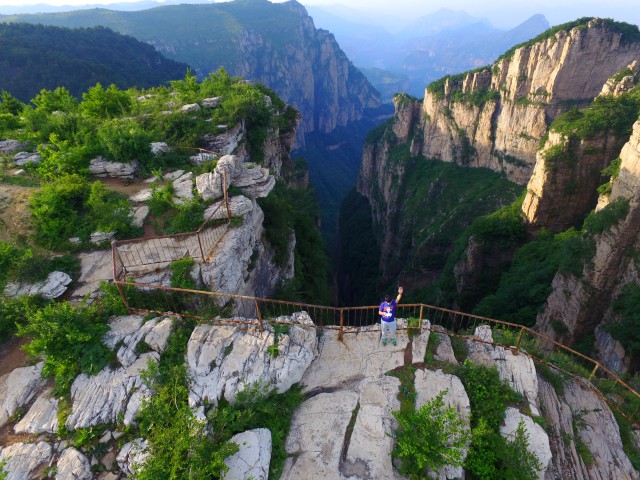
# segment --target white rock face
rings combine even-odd
[[[66,426],[72,430],[84,428],[102,423],[116,422],[119,414],[127,412],[129,400],[134,389],[144,390],[145,387],[140,376],[141,372],[146,369],[149,361],[159,361],[159,355],[155,351],[141,355],[131,366],[112,370],[108,367],[104,369],[95,376],[89,376],[85,374],[79,375],[72,385],[71,390],[72,411],[67,419]]]
[[[170,318],[157,318],[149,320],[143,324],[143,317],[137,315],[117,316],[110,323],[110,331],[106,333],[103,342],[112,349],[117,344],[122,342],[122,346],[117,350],[117,358],[124,367],[130,367],[137,359],[136,346],[142,339],[156,352],[161,353],[166,347],[169,336],[172,330],[172,322]]]
[[[135,474],[136,468],[144,463],[148,455],[148,444],[146,440],[141,438],[137,438],[131,442],[125,443],[119,453],[116,460],[121,469],[127,476],[131,476]]]
[[[244,160],[247,155],[243,150],[247,150],[242,146],[245,142],[246,131],[244,121],[241,121],[235,126],[223,133],[215,135],[211,134],[206,134],[204,137],[207,149],[218,153],[223,156],[226,155],[237,154]],[[227,129],[227,125],[217,125],[218,130]]]
[[[416,410],[420,408],[425,404],[434,399],[437,395],[446,390],[448,392],[443,396],[443,401],[446,407],[454,406],[468,428],[470,428],[470,416],[471,410],[469,398],[459,378],[442,372],[442,370],[433,371],[429,370],[417,370],[415,373],[415,381],[416,397],[415,406]],[[438,477],[445,479],[453,479],[464,478],[464,472],[462,467],[453,467],[448,465],[438,471]],[[465,451],[463,455],[465,458],[467,452]]]
[[[29,402],[35,395],[38,389],[43,383],[41,376],[44,362],[41,362],[34,366],[18,368],[14,369],[11,373],[3,375],[0,379],[0,426],[6,424],[10,417],[16,412],[18,408]]]
[[[139,228],[143,227],[145,221],[149,214],[150,209],[147,205],[143,205],[132,208],[131,215],[132,219],[131,226],[134,227]]]
[[[41,156],[37,153],[33,152],[20,152],[13,157],[13,161],[14,165],[19,166],[23,166],[30,163],[37,164],[42,160]]]
[[[111,162],[100,156],[90,161],[89,172],[93,175],[100,177],[132,178],[138,166],[138,162],[135,161],[128,163]]]
[[[74,290],[72,294],[74,298],[81,298],[87,295],[95,295],[99,288],[100,282],[112,280],[113,276],[112,254],[110,250],[103,250],[87,253],[82,253],[78,255],[81,266],[81,271],[77,283],[79,286]]]
[[[229,185],[233,183],[234,178],[240,175],[243,167],[240,158],[234,155],[225,155],[219,159],[213,172],[209,172],[196,177],[196,188],[201,197],[205,200],[222,198],[224,189],[228,189]],[[226,183],[225,185],[224,176],[226,173]]]
[[[275,186],[275,177],[269,174],[269,169],[257,167],[255,164],[248,163],[243,165],[246,167],[239,176],[233,179],[232,185],[236,186],[242,190],[244,194],[254,198],[266,197]]]
[[[384,376],[379,378],[368,378],[363,380],[359,386],[359,409],[348,447],[345,461],[341,464],[341,472],[347,477],[354,475],[360,478],[380,479],[385,478],[394,478],[394,474],[391,459],[391,452],[394,446],[393,433],[396,427],[396,421],[391,412],[400,408],[400,404],[397,397],[400,384],[399,378]]]
[[[67,480],[71,479],[76,480],[93,480],[93,475],[90,463],[84,455],[73,447],[71,447],[64,450],[57,463],[57,472],[55,478],[57,480]]]
[[[63,294],[72,280],[70,276],[64,272],[58,271],[50,272],[46,280],[30,284],[12,282],[8,283],[5,289],[5,295],[12,297],[18,297],[28,295],[40,295],[45,298],[50,299],[57,298]]]
[[[509,441],[513,441],[515,434],[520,422],[524,422],[524,426],[529,437],[529,446],[528,450],[536,455],[543,469],[538,472],[538,479],[544,480],[552,457],[552,454],[548,435],[541,426],[534,422],[532,418],[519,412],[517,409],[508,406],[504,422],[500,429],[502,435]]]
[[[539,415],[538,394],[538,380],[534,362],[530,357],[525,354],[515,355],[512,351],[501,346],[495,346],[467,340],[468,358],[472,361],[490,367],[495,365],[501,378],[507,382],[511,388],[522,394],[529,403],[533,415]],[[481,326],[476,329],[474,336],[483,341],[494,341],[489,326]]]
[[[0,450],[0,461],[7,460],[4,469],[8,474],[5,480],[23,480],[31,478],[30,474],[40,466],[50,461],[52,454],[52,450],[51,445],[45,442],[40,442],[36,444],[22,443],[15,443]]]
[[[174,203],[178,205],[182,205],[194,199],[193,188],[193,172],[187,172],[182,175],[174,180],[173,179],[173,184],[175,195],[173,199]]]
[[[449,336],[443,333],[437,333],[437,332],[445,330],[439,326],[433,326],[431,329],[432,332],[436,332],[437,337],[437,344],[434,353],[434,357],[436,360],[451,363],[457,366],[458,362],[455,357],[452,346],[451,339]]]
[[[387,343],[386,347],[381,345],[379,332],[363,331],[359,333],[344,333],[342,341],[338,341],[338,332],[334,330],[326,330],[320,338],[318,348],[318,356],[309,368],[303,379],[306,393],[318,390],[341,388],[355,388],[363,378],[371,377],[375,378],[383,376],[386,372],[404,364],[404,350],[407,345],[408,337],[401,332],[397,332],[397,347]]]
[[[304,402],[293,415],[291,430],[286,442],[286,449],[289,455],[284,467],[281,480],[298,480],[304,478],[319,478],[340,480],[344,478],[339,472],[341,451],[346,431],[359,398],[358,392],[353,391],[340,391],[332,393],[322,393],[312,397]]]
[[[58,399],[51,397],[52,389],[48,388],[40,395],[23,418],[15,425],[14,430],[16,434],[25,433],[37,434],[44,433],[56,433],[58,428]]]
[[[236,443],[239,447],[239,451],[235,454],[228,458],[223,462],[230,468],[222,479],[227,480],[244,480],[250,478],[254,480],[268,480],[272,446],[271,432],[267,429],[261,428],[240,433],[233,436],[229,442]]]
[[[253,210],[255,201],[251,200],[245,196],[239,195],[228,198],[229,208],[231,216],[243,216]],[[207,207],[202,218],[205,220],[210,219],[220,219],[227,218],[227,210],[223,199]]]
[[[148,188],[150,189],[145,189],[141,190],[135,194],[130,197],[130,200],[135,203],[140,203],[149,201],[152,197],[152,189]]]
[[[265,328],[262,333],[256,327],[245,328],[226,326],[200,325],[195,328],[188,343],[187,358],[189,372],[193,379],[189,399],[190,407],[200,406],[205,399],[215,404],[223,397],[232,402],[238,392],[257,382],[283,393],[300,380],[305,371],[317,353],[317,336],[311,320],[305,312],[298,312],[289,317],[280,317],[279,321],[292,322],[288,334],[279,335],[279,352],[276,358],[267,350],[274,342],[274,334]]]

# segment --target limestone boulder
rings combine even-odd
[[[112,349],[119,343],[120,347],[117,352],[117,358],[124,367],[130,367],[138,358],[136,351],[139,342],[143,341],[153,350],[160,353],[166,348],[173,324],[170,318],[155,318],[143,323],[143,317],[136,315],[125,315],[116,317],[110,321],[110,331],[106,333],[103,342]]]
[[[383,376],[378,378],[366,378],[359,384],[359,408],[351,436],[346,451],[346,457],[341,465],[341,471],[348,478],[354,475],[358,478],[394,478],[393,465],[391,459],[391,453],[394,447],[394,433],[397,423],[391,412],[400,409],[398,397],[400,382],[396,377]]]
[[[131,178],[133,177],[138,167],[138,161],[133,161],[128,163],[111,162],[100,156],[91,160],[89,166],[89,172],[93,175],[99,177]]]
[[[203,99],[201,102],[201,106],[204,108],[215,108],[220,105],[221,101],[222,102],[223,98],[222,96],[218,96],[216,97],[212,97]]]
[[[48,433],[56,433],[58,428],[58,399],[52,397],[52,389],[47,387],[38,397],[31,407],[21,420],[14,426],[14,432],[18,434],[25,433],[33,434]]]
[[[6,480],[23,480],[31,478],[31,474],[35,472],[38,468],[49,462],[52,456],[52,449],[51,445],[43,441],[36,443],[25,443],[19,442],[0,449],[0,461],[6,461],[4,469],[7,473]]]
[[[229,129],[224,125],[218,125],[218,131],[223,130],[227,130],[223,132],[215,134],[206,134],[203,138],[207,149],[217,153],[221,156],[234,154],[238,156],[241,160],[245,160],[246,154],[246,149],[244,146],[246,135],[246,128],[243,120],[235,126]]]
[[[146,205],[143,205],[132,208],[131,212],[131,216],[132,220],[131,225],[132,227],[139,228],[143,227],[144,223],[150,212],[150,208]]]
[[[281,480],[297,480],[303,478],[320,478],[340,480],[345,478],[340,472],[340,458],[346,432],[359,399],[359,394],[355,391],[337,391],[332,393],[320,393],[303,402],[294,414],[289,435],[286,442],[286,449],[288,457],[285,463]]]
[[[130,200],[135,203],[141,203],[149,201],[152,197],[152,189],[148,188],[150,189],[143,189],[138,192],[134,194],[130,197]]]
[[[175,195],[173,199],[174,203],[178,205],[183,205],[194,199],[193,188],[193,172],[187,172],[182,175],[174,180],[173,181],[173,186]]]
[[[231,216],[243,216],[248,213],[254,208],[255,200],[252,200],[242,195],[230,197],[228,200],[229,206],[229,211]],[[211,219],[209,220],[223,219],[227,218],[227,209],[224,200],[218,201],[206,208],[203,216],[204,220]]]
[[[219,155],[212,153],[205,152],[201,152],[197,154],[189,157],[189,163],[196,166],[202,165],[207,162],[211,160],[217,160],[219,157]]]
[[[512,350],[501,346],[494,346],[482,342],[492,342],[493,338],[489,326],[481,326],[476,329],[474,336],[482,341],[478,342],[467,340],[468,352],[468,358],[472,361],[489,367],[496,366],[501,379],[505,381],[516,391],[522,394],[527,401],[534,415],[539,415],[538,402],[538,379],[533,359],[524,353],[516,355]]]
[[[456,365],[459,364],[454,354],[450,337],[443,333],[437,333],[445,330],[439,326],[432,326],[430,331],[435,332],[435,341],[437,342],[434,349],[434,359]]]
[[[156,156],[160,156],[160,155],[168,153],[171,151],[171,147],[165,142],[152,142],[150,145],[151,153]]]
[[[261,332],[255,327],[248,328],[231,325],[198,325],[194,330],[188,343],[187,352],[187,365],[193,380],[190,388],[189,401],[191,407],[196,407],[207,401],[216,404],[223,396],[232,403],[238,392],[257,383],[282,393],[301,380],[302,376],[317,353],[317,337],[313,323],[306,312],[298,312],[289,317],[282,317],[277,320],[290,324],[288,333],[279,335],[277,357],[268,350],[274,343],[274,334],[268,327]]]
[[[242,190],[244,194],[254,198],[266,197],[275,186],[275,177],[269,174],[269,170],[265,168],[260,168],[252,164],[244,164],[245,167],[241,174],[232,180],[232,184]]]
[[[440,393],[446,391],[443,400],[446,407],[455,407],[458,413],[468,429],[470,428],[470,418],[471,410],[469,398],[459,378],[455,376],[443,373],[442,370],[433,371],[424,369],[426,370],[416,370],[415,377],[416,400],[415,403],[416,410],[420,408],[425,404],[432,400]],[[462,467],[454,467],[450,465],[446,465],[437,472],[438,478],[445,479],[455,479],[464,478],[464,472]],[[466,458],[466,450],[463,454]]]
[[[12,297],[17,297],[29,295],[39,295],[44,298],[51,299],[60,297],[67,289],[72,280],[70,276],[64,272],[59,271],[55,271],[48,274],[46,280],[38,282],[32,284],[15,282],[9,282],[5,289],[5,295]]]
[[[93,480],[93,474],[91,470],[91,465],[88,459],[83,454],[73,447],[71,447],[64,450],[57,462],[57,472],[55,476],[55,480],[66,480],[70,479],[77,480]]]
[[[21,152],[16,154],[13,158],[13,162],[15,166],[23,166],[27,164],[37,164],[41,162],[42,158],[38,153],[34,152]]]
[[[223,477],[224,480],[244,480],[250,478],[254,480],[268,480],[272,446],[271,432],[267,429],[261,428],[240,433],[233,436],[230,440],[231,443],[236,443],[239,447],[239,451],[224,461],[229,469]]]
[[[0,426],[5,425],[16,411],[34,398],[38,390],[43,384],[43,380],[41,376],[44,362],[40,362],[37,365],[13,369],[13,371],[0,377]]]
[[[0,153],[4,154],[11,153],[24,148],[27,146],[27,142],[22,142],[15,140],[8,139],[10,140],[4,140],[0,141]]]
[[[110,249],[85,253],[81,253],[77,256],[80,261],[80,275],[76,283],[77,287],[73,290],[72,295],[73,299],[78,299],[86,297],[95,298],[98,294],[100,287],[100,283],[104,281],[111,281],[113,278],[113,272],[112,253]]]
[[[131,366],[114,369],[107,367],[94,376],[82,374],[77,377],[71,387],[71,398],[72,408],[66,422],[67,428],[74,430],[81,428],[85,428],[102,423],[117,422],[119,415],[128,413],[131,394],[136,390],[143,390],[147,388],[142,382],[141,373],[147,368],[149,361],[159,361],[159,355],[156,351],[142,354]],[[139,408],[139,402],[131,406],[131,408]],[[129,412],[130,418],[134,418],[136,413]]]
[[[144,463],[148,455],[148,450],[149,446],[146,440],[141,438],[137,438],[131,442],[124,444],[119,453],[116,459],[117,462],[122,471],[128,476],[133,476],[135,473],[137,468]]]
[[[180,108],[180,112],[187,113],[200,111],[201,109],[200,105],[199,105],[195,103],[193,104],[188,104],[184,105]]]
[[[549,465],[552,458],[552,454],[550,446],[549,437],[545,431],[541,426],[534,422],[532,418],[523,414],[518,410],[508,406],[504,422],[500,429],[501,434],[509,441],[513,441],[515,437],[515,433],[520,423],[523,423],[528,439],[528,450],[534,454],[538,459],[542,468],[538,473],[538,479],[543,480],[546,478],[546,474]]]
[[[216,199],[222,197],[224,190],[228,188],[236,177],[242,172],[242,163],[239,157],[232,155],[225,155],[219,159],[213,172],[204,173],[196,177],[196,188],[200,196],[205,200]],[[226,185],[225,182],[225,175],[226,177]]]

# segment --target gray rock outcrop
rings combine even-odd
[[[534,454],[538,459],[542,468],[538,473],[539,480],[544,480],[550,463],[552,458],[552,454],[550,446],[549,437],[545,431],[541,426],[534,422],[532,418],[523,414],[518,410],[508,406],[506,413],[504,422],[500,429],[502,435],[509,441],[513,441],[515,433],[521,421],[523,423],[529,444],[527,449]]]
[[[149,446],[147,440],[140,438],[136,438],[136,439],[123,445],[117,457],[116,461],[123,472],[128,476],[132,476],[136,473],[136,468],[144,463],[148,455],[148,450]]]
[[[236,443],[239,447],[239,451],[223,461],[229,468],[222,480],[244,480],[250,478],[254,480],[268,480],[269,476],[269,468],[271,457],[272,444],[271,433],[268,429],[261,428],[240,433],[233,436],[230,440],[231,443]]]
[[[76,449],[71,447],[64,450],[57,462],[57,472],[55,476],[55,480],[67,480],[71,479],[76,480],[92,480],[94,477],[92,472],[90,463],[86,457]]]
[[[4,469],[7,473],[6,480],[23,480],[31,478],[31,474],[37,469],[50,461],[52,454],[52,450],[51,445],[43,441],[36,444],[19,442],[0,449],[0,461],[6,461]]]
[[[56,433],[58,428],[58,409],[59,403],[58,399],[52,397],[52,388],[47,388],[42,392],[22,419],[15,425],[14,432],[18,434],[23,433],[37,434],[44,433]]]
[[[41,162],[42,158],[38,153],[34,152],[21,152],[16,154],[13,158],[13,162],[15,166],[23,166],[30,163],[37,164]]]
[[[27,146],[27,143],[9,139],[10,140],[4,140],[0,141],[0,153],[6,154],[11,153],[24,148]]]
[[[32,284],[12,282],[9,282],[5,288],[4,294],[9,297],[17,297],[31,295],[41,295],[43,298],[52,299],[60,297],[67,289],[72,280],[70,276],[64,272],[59,271],[55,271],[48,274],[47,278],[43,281],[37,282]]]
[[[189,402],[193,408],[207,401],[216,404],[223,396],[232,403],[238,392],[256,383],[276,390],[281,393],[287,390],[295,383],[299,382],[307,368],[317,353],[317,339],[313,323],[306,312],[298,312],[289,317],[280,317],[278,321],[290,324],[288,333],[278,336],[278,352],[276,357],[268,349],[274,342],[274,336],[268,324],[262,333],[256,327],[242,328],[230,325],[226,326],[200,325],[193,331],[187,347],[187,361],[189,372],[193,379],[190,389]]]
[[[21,407],[28,403],[36,394],[38,389],[42,386],[44,381],[41,377],[42,370],[45,362],[41,362],[36,365],[14,369],[12,372],[0,377],[0,426],[5,425],[13,414]]]
[[[91,160],[89,166],[89,172],[93,175],[100,177],[131,178],[133,178],[138,166],[138,161],[133,161],[129,163],[121,163],[108,161],[104,157],[100,156]]]

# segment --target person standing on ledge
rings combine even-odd
[[[400,301],[403,293],[403,288],[401,285],[398,289],[398,294],[395,300],[391,300],[391,296],[385,294],[385,300],[380,304],[379,311],[379,315],[381,316],[382,334],[382,344],[384,347],[387,343],[387,333],[389,333],[391,343],[395,346],[397,345],[395,333],[396,331],[396,321],[395,314],[396,316],[397,305]]]

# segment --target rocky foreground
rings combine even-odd
[[[458,377],[425,367],[424,361],[430,338],[438,338],[437,345],[431,347],[435,360],[457,363],[448,337],[426,323],[422,332],[410,339],[402,332],[395,347],[380,345],[379,332],[368,330],[346,333],[340,341],[336,331],[318,332],[305,311],[278,320],[290,323],[289,332],[278,336],[277,356],[273,356],[274,331],[234,325],[198,325],[192,332],[184,358],[192,380],[188,403],[203,420],[205,409],[224,398],[232,403],[238,392],[256,381],[282,392],[301,381],[306,399],[295,412],[286,446],[288,456],[282,478],[373,479],[401,479],[391,460],[396,422],[391,412],[399,409],[400,379],[387,375],[390,370],[409,364],[415,365],[416,408],[446,389],[445,403],[453,405],[468,422],[471,403]],[[105,368],[95,376],[79,375],[72,385],[70,399],[63,401],[51,395],[51,386],[41,378],[42,364],[18,368],[0,379],[0,423],[3,428],[1,456],[8,480],[49,477],[60,479],[118,479],[134,477],[136,466],[144,461],[146,444],[142,437],[123,443],[123,429],[136,422],[136,416],[150,392],[140,376],[150,360],[157,360],[163,353],[176,322],[168,316],[145,321],[141,316],[130,315],[113,318],[103,343],[115,350],[119,366]],[[608,406],[589,390],[567,379],[561,394],[537,374],[533,361],[524,354],[516,355],[503,348],[467,340],[467,355],[472,362],[497,367],[500,376],[522,395],[527,407],[509,408],[501,433],[511,436],[522,419],[530,436],[530,447],[544,467],[539,479],[564,478],[586,479],[639,478],[623,450],[618,426]],[[226,461],[230,468],[225,479],[267,479],[271,452],[271,433],[264,428],[238,434],[232,439],[241,449]],[[100,439],[101,448],[88,452],[75,447],[59,435],[62,418],[68,431],[108,424],[110,428]],[[438,472],[439,479],[464,478],[462,469],[445,468]],[[491,341],[490,327],[479,327],[475,334],[480,340]],[[593,460],[586,464],[576,445],[587,447]],[[547,426],[544,430],[529,414],[545,418]],[[147,348],[138,348],[143,341]]]

